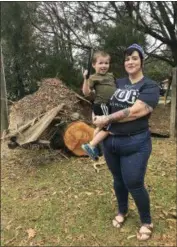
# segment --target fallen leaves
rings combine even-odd
[[[126,238],[128,239],[135,238],[137,236],[135,235],[131,235]]]
[[[105,167],[106,161],[105,162],[104,158],[100,159],[99,161],[92,164],[96,172],[99,173],[100,170],[106,169],[106,165]]]
[[[121,234],[116,234],[117,231],[112,231],[111,222],[113,214],[116,209],[116,203],[115,193],[112,188],[111,177],[107,171],[102,170],[96,173],[91,160],[86,158],[73,158],[68,161],[62,160],[58,153],[55,154],[47,152],[38,154],[32,150],[22,151],[17,149],[10,152],[4,148],[8,156],[4,162],[3,171],[3,199],[10,198],[13,203],[8,205],[9,200],[3,200],[3,214],[15,220],[12,222],[7,220],[4,224],[4,246],[41,246],[76,245],[84,246],[84,242],[89,246],[100,246],[105,244],[115,246],[119,243],[125,246],[130,245],[135,246],[137,244],[135,227],[139,227],[135,205],[130,196],[130,219],[122,230]],[[148,172],[150,188],[151,189],[153,220],[155,227],[152,242],[154,246],[175,246],[176,241],[175,196],[175,183],[176,179],[174,169],[175,151],[174,144],[168,145],[169,140],[157,139],[153,139],[153,145],[154,151],[150,161],[150,168]],[[43,226],[53,229],[53,221],[51,221],[45,209],[52,201],[52,207],[56,205],[57,210],[56,217],[56,231],[44,231]],[[50,164],[49,154],[52,154],[57,162]],[[13,172],[19,180],[9,179],[9,175]],[[36,165],[34,160],[30,164],[31,155],[38,157]],[[107,169],[107,165],[103,164],[96,167]],[[41,187],[41,183],[44,178],[44,184],[46,187]],[[21,200],[24,195],[27,199],[25,202]],[[25,206],[26,206],[24,211],[17,213]],[[95,235],[91,236],[90,229],[91,229]],[[32,206],[34,207],[32,211],[28,211]],[[78,195],[78,199],[75,199],[74,195]],[[29,233],[25,230],[33,229]],[[12,201],[15,196],[17,201]],[[163,190],[163,194],[157,194]],[[43,218],[39,213],[43,213]],[[160,213],[163,218],[159,218]],[[58,236],[62,239],[57,240]],[[39,226],[37,229],[35,223]],[[33,187],[34,180],[36,182]],[[68,220],[67,224],[64,220]],[[84,237],[81,233],[85,233]],[[172,184],[171,180],[175,181]],[[10,165],[8,161],[10,158]],[[93,216],[93,223],[91,221]],[[56,243],[51,242],[56,241]]]
[[[73,112],[77,112],[81,118],[90,121],[91,111],[90,102],[83,97],[77,94],[71,89],[64,84],[61,80],[54,78],[49,78],[41,81],[40,86],[37,91],[30,95],[28,95],[21,99],[11,106],[10,110],[9,119],[9,129],[11,130],[15,129],[17,125],[21,126],[30,120],[33,119],[57,106],[63,103],[65,107],[61,113],[58,116],[65,120],[66,123],[68,119],[71,120]],[[50,139],[52,132],[51,134],[47,131],[42,134]],[[80,104],[81,100],[88,103],[86,105]],[[79,96],[79,101],[78,99]],[[48,138],[43,138],[46,139]]]
[[[173,207],[169,209],[168,212],[164,210],[162,210],[162,213],[164,214],[160,214],[160,217],[163,218],[171,219],[172,218],[177,219],[177,216],[176,209]]]
[[[32,228],[27,229],[26,231],[28,235],[28,239],[31,239],[35,237],[36,235],[36,231]]]
[[[93,194],[92,192],[85,192],[85,194],[89,196]]]
[[[175,212],[170,212],[169,215],[171,218],[177,219],[177,213]]]
[[[169,134],[169,127],[170,109],[170,105],[157,104],[159,105],[156,107],[151,115],[151,117],[149,123],[151,127],[151,132],[162,134]],[[163,119],[163,121],[160,120]]]

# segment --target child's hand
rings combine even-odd
[[[85,80],[88,73],[88,70],[86,70],[83,72],[83,76]]]

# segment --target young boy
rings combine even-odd
[[[110,65],[110,55],[103,51],[98,51],[94,53],[92,61],[92,66],[95,70],[95,74],[91,75],[87,81],[86,77],[88,72],[84,71],[83,75],[84,79],[83,86],[82,90],[84,95],[87,96],[94,93],[95,95],[93,105],[93,111],[92,118],[94,118],[94,116],[108,115],[109,113],[109,100],[112,95],[115,91],[116,89],[115,80],[113,74],[108,72]],[[105,128],[101,129],[97,128],[94,132],[94,138],[89,142],[91,143],[84,144],[82,145],[82,149],[94,160],[98,160],[99,152],[97,145],[108,136],[108,132]]]

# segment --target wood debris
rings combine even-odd
[[[91,103],[86,99],[82,96],[76,93],[72,90],[67,87],[62,81],[56,78],[49,78],[43,80],[40,84],[38,91],[31,95],[25,97],[12,105],[10,109],[8,134],[5,137],[10,139],[9,145],[8,143],[9,148],[15,148],[19,146],[27,147],[24,145],[31,143],[36,144],[41,144],[39,140],[43,140],[42,144],[47,146],[49,142],[53,148],[55,142],[55,148],[59,149],[64,147],[63,134],[68,125],[72,123],[78,121],[91,125]]]

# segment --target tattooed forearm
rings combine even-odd
[[[151,107],[147,104],[146,103],[139,100],[137,100],[137,102],[131,107],[119,111],[114,113],[107,116],[107,124],[111,123],[122,122],[132,121],[138,118],[140,118],[146,115],[147,115],[153,111],[153,108]]]
[[[121,110],[112,114],[108,115],[108,121],[109,123],[113,123],[118,122],[118,121],[128,117],[130,113],[130,112],[129,108],[125,108],[127,109]]]
[[[144,102],[140,101],[138,101],[139,105],[140,105],[139,110],[142,111],[143,111],[148,114],[149,112],[150,114],[153,110],[153,108]]]
[[[129,108],[125,108],[127,109],[122,110],[123,114],[123,117],[122,118],[128,117],[130,113],[130,112]]]

